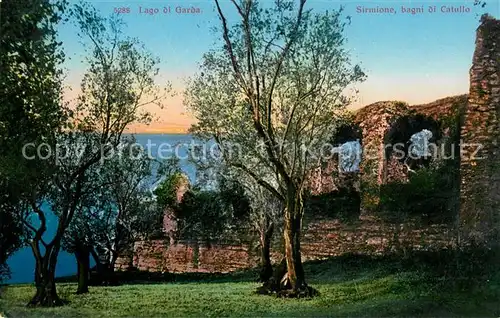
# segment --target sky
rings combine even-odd
[[[427,103],[443,97],[467,93],[469,88],[469,74],[474,48],[475,34],[481,14],[486,12],[500,18],[500,1],[487,1],[484,8],[473,5],[474,0],[436,0],[420,1],[402,0],[368,1],[342,0],[308,0],[305,7],[317,12],[344,7],[344,15],[351,17],[351,24],[344,30],[347,41],[346,47],[350,52],[352,61],[360,64],[367,75],[367,80],[356,87],[359,91],[356,102],[351,105],[352,110],[378,101],[399,100],[414,104]],[[129,8],[131,12],[120,14],[126,24],[123,33],[138,38],[156,56],[160,58],[158,83],[171,82],[177,96],[168,98],[164,110],[152,105],[147,108],[157,116],[149,126],[139,125],[132,127],[131,132],[169,133],[185,131],[195,120],[183,107],[182,94],[186,80],[197,72],[197,67],[204,53],[214,46],[219,37],[211,31],[211,27],[220,24],[213,0],[184,1],[174,0],[141,1],[137,0],[89,0],[91,4],[105,16],[113,14],[116,8]],[[76,36],[77,29],[69,23],[60,26],[59,34],[68,58],[65,66],[67,70],[66,84],[68,88],[66,97],[70,100],[77,96],[79,84],[85,69],[83,48]],[[228,0],[220,0],[222,8],[230,22],[237,20],[237,13]],[[395,13],[363,13],[363,8],[377,8],[382,9],[393,9]],[[176,7],[199,9],[199,13],[176,13]],[[409,14],[407,8],[423,8],[423,13]],[[272,5],[273,0],[261,0],[262,5]],[[160,11],[156,14],[147,14],[147,8]],[[163,13],[163,9],[170,7],[170,13]],[[446,12],[452,7],[458,12]],[[428,11],[435,6],[436,12]]]

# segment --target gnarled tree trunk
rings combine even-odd
[[[90,252],[96,263],[97,274],[93,280],[94,285],[99,285],[114,286],[118,285],[118,281],[115,275],[114,266],[117,258],[113,257],[111,261],[108,257],[104,258],[99,256],[98,252],[93,248],[90,251]]]
[[[305,274],[301,257],[301,248],[300,244],[302,224],[303,212],[304,207],[302,197],[302,193],[295,186],[289,186],[286,200],[284,224],[284,235],[285,255],[287,272],[280,282],[281,291],[279,295],[287,297],[308,297],[316,295],[317,291],[307,285],[305,278]]]
[[[57,294],[55,282],[55,273],[57,258],[60,248],[60,242],[57,242],[53,245],[46,246],[44,256],[41,255],[40,250],[36,241],[31,244],[36,259],[35,278],[36,293],[35,295],[28,304],[28,306],[38,306],[51,307],[63,305],[63,302]]]
[[[288,190],[288,194],[285,199],[284,222],[284,238],[285,256],[280,264],[274,270],[271,277],[265,282],[262,287],[257,288],[257,293],[262,294],[271,294],[276,293],[280,296],[285,297],[311,297],[319,294],[316,290],[307,285],[301,257],[301,249],[300,245],[303,211],[302,192],[295,190],[298,188],[291,185]],[[269,254],[269,250],[265,251],[263,248],[263,259],[265,257],[264,253]]]
[[[264,283],[268,281],[272,277],[273,273],[273,268],[271,262],[270,256],[270,252],[271,240],[273,235],[274,229],[274,223],[270,220],[268,216],[265,216],[264,228],[261,232],[261,270],[259,280]]]
[[[78,281],[77,294],[89,293],[88,285],[89,286],[90,262],[90,247],[83,244],[77,244],[75,251],[75,257],[77,261],[78,277]]]
[[[298,201],[296,197],[292,198],[288,198],[288,200],[285,212],[284,230],[285,255],[287,266],[287,274],[283,281],[283,287],[291,289],[295,291],[302,289],[306,287],[305,276],[301,258],[300,243],[303,209],[302,202]]]

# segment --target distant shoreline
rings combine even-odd
[[[186,132],[124,132],[124,134],[143,135],[190,135],[190,133]]]
[[[123,133],[130,134],[161,134],[180,135],[188,135],[190,134],[187,129],[183,130],[179,129],[180,130],[134,130],[126,131]]]

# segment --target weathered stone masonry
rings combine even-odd
[[[404,224],[385,224],[372,217],[362,216],[357,224],[346,224],[336,220],[327,219],[311,222],[305,226],[301,247],[304,261],[322,259],[351,252],[363,254],[381,254],[387,252],[393,252],[395,247],[403,251],[410,248],[425,249],[440,249],[449,246],[453,229],[447,225],[441,224],[424,227],[408,223]],[[185,272],[217,272],[224,273],[257,266],[260,260],[258,252],[252,244],[228,244],[216,243],[209,245],[183,241],[170,245],[168,240],[139,241],[135,243],[134,252],[131,259],[122,258],[117,264],[117,269],[124,270],[131,266],[144,271],[180,273]],[[274,262],[280,262],[282,255],[278,248],[273,248],[271,257]]]
[[[321,259],[350,252],[371,254],[388,252],[394,249],[438,249],[456,246],[457,240],[461,244],[498,242],[500,226],[500,102],[500,21],[484,15],[477,31],[476,45],[470,75],[470,94],[444,98],[428,104],[410,106],[402,102],[387,101],[375,103],[364,107],[354,114],[354,122],[361,130],[363,149],[373,152],[368,160],[363,156],[359,174],[348,178],[362,194],[362,206],[360,218],[353,223],[347,224],[335,219],[314,219],[306,222],[301,246],[304,260]],[[488,159],[474,160],[462,156],[460,164],[460,187],[457,191],[457,224],[432,224],[412,223],[390,224],[382,222],[370,213],[370,205],[377,205],[377,192],[366,191],[370,187],[378,188],[389,182],[407,180],[408,170],[399,162],[384,155],[384,145],[387,134],[398,118],[405,116],[416,116],[420,114],[439,122],[443,129],[441,138],[459,138],[463,144],[481,144],[482,148],[476,155]],[[227,272],[258,265],[259,257],[254,245],[248,244],[215,244],[207,245],[190,242],[176,242],[167,240],[135,242],[133,254],[120,260],[118,268],[123,269],[132,266],[142,270],[178,272]],[[310,186],[313,193],[320,194],[336,190],[346,177],[336,172],[336,162],[332,161],[316,171]],[[279,248],[274,248],[272,256],[275,261],[280,259]],[[166,215],[165,225],[173,224]],[[469,155],[475,149],[467,148]]]
[[[470,90],[464,124],[462,128],[462,138],[464,143],[472,146],[465,148],[468,154],[461,159],[461,180],[460,239],[464,245],[474,240],[477,243],[485,243],[498,242],[499,235],[500,201],[500,87],[500,21],[488,16],[483,16],[476,37],[476,46],[473,58],[473,64],[470,70]],[[470,158],[471,153],[475,151],[479,144],[481,148],[475,156],[482,159]]]

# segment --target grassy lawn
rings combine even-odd
[[[59,296],[69,301],[68,305],[57,308],[46,308],[29,309],[24,306],[34,293],[34,287],[27,285],[4,286],[0,299],[0,312],[9,317],[38,316],[52,317],[90,316],[218,316],[413,316],[465,316],[500,317],[500,275],[496,274],[475,285],[470,283],[460,284],[424,269],[414,267],[404,268],[397,264],[377,261],[369,262],[365,260],[361,262],[338,259],[305,264],[309,283],[320,291],[321,295],[313,299],[280,299],[270,296],[257,295],[253,293],[258,284],[252,281],[253,272],[221,276],[206,277],[195,281],[185,280],[165,283],[127,284],[115,287],[92,287],[88,295],[75,295],[76,285],[72,283],[62,283],[58,285]]]

